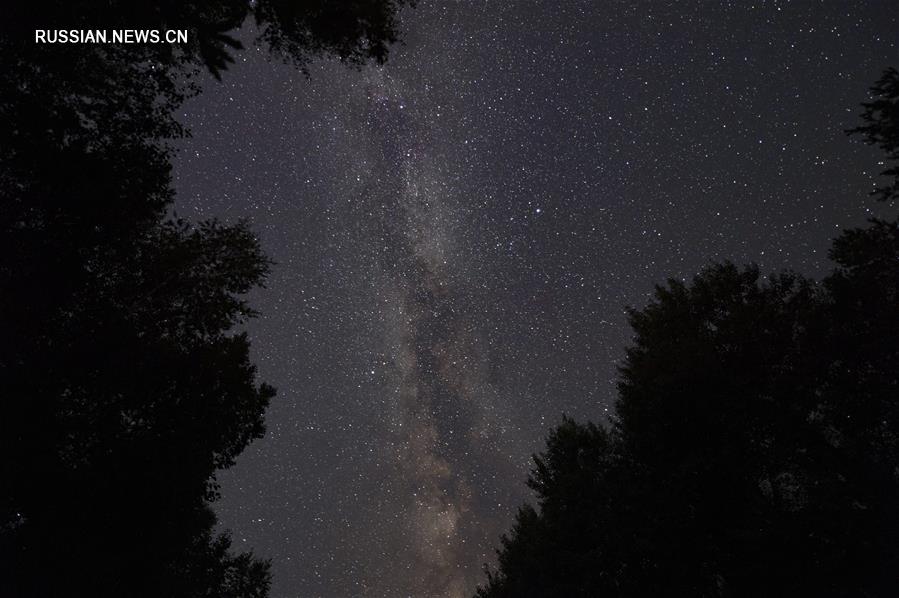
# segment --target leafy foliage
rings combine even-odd
[[[388,44],[396,39],[394,14],[401,2],[382,0],[343,2],[105,3],[100,12],[93,3],[35,1],[6,5],[0,45],[0,307],[0,596],[183,597],[264,597],[270,584],[268,563],[248,553],[233,554],[229,535],[215,533],[216,519],[210,505],[218,496],[216,472],[232,465],[247,445],[264,434],[263,414],[275,390],[258,380],[241,325],[254,315],[244,296],[263,282],[271,264],[246,224],[188,223],[171,216],[170,141],[189,133],[175,120],[175,110],[198,89],[192,76],[203,67],[219,77],[240,46],[231,32],[253,15],[262,39],[274,51],[301,64],[313,56],[331,54],[352,63],[385,59]],[[35,28],[188,28],[188,45],[40,45],[30,39]]]
[[[899,512],[899,292],[899,224],[874,218],[867,228],[845,231],[832,245],[835,270],[819,284],[789,272],[764,279],[755,266],[740,268],[728,263],[708,267],[688,284],[674,279],[656,289],[653,300],[644,309],[629,311],[635,338],[621,369],[616,416],[610,431],[565,420],[550,436],[545,454],[538,456],[528,484],[537,492],[538,508],[522,507],[510,536],[502,538],[498,570],[490,571],[479,598],[570,596],[893,596],[899,580]],[[878,85],[888,100],[865,104],[867,125],[859,130],[894,156],[898,143],[896,122],[895,70],[889,70]],[[891,199],[896,181],[880,194]]]
[[[884,151],[889,162],[899,162],[899,71],[890,66],[871,89],[873,97],[872,101],[863,103],[864,110],[861,116],[865,124],[850,130],[850,134],[861,134],[869,144],[876,145]],[[891,183],[876,189],[873,193],[879,200],[886,201],[899,198],[899,163],[885,170],[882,175],[893,178]]]

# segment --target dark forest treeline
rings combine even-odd
[[[7,597],[260,597],[268,594],[268,563],[249,554],[234,554],[227,535],[216,535],[211,503],[217,497],[216,471],[230,466],[241,451],[264,431],[263,413],[275,390],[258,380],[248,356],[249,340],[234,327],[253,314],[241,296],[263,281],[270,264],[245,224],[189,223],[168,217],[173,198],[169,141],[188,133],[175,120],[175,109],[197,89],[195,75],[205,68],[219,77],[241,44],[231,34],[248,19],[255,20],[260,39],[273,53],[302,66],[310,57],[328,54],[350,63],[383,61],[396,35],[395,11],[404,1],[228,0],[221,2],[54,2],[37,0],[5,4],[0,41],[0,445],[0,595]],[[188,29],[188,45],[38,45],[31,39],[35,28],[98,28]]]
[[[502,538],[498,569],[488,571],[488,583],[477,592],[480,598],[607,596],[888,597],[899,593],[899,223],[875,219],[865,228],[843,231],[829,251],[836,268],[821,283],[787,272],[764,279],[756,267],[710,266],[687,284],[671,279],[644,309],[629,311],[635,338],[621,369],[616,414],[611,429],[565,420],[552,434],[527,483],[537,495],[537,508],[522,506],[510,535]],[[863,125],[852,131],[886,152],[888,182],[873,194],[892,207],[899,196],[899,73],[889,68],[873,90],[874,100],[863,105]]]

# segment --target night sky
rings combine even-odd
[[[261,316],[248,325],[261,378],[280,390],[267,414],[268,431],[221,478],[224,496],[217,509],[237,546],[273,560],[273,598],[371,596],[470,597],[518,505],[530,497],[524,483],[531,457],[563,415],[606,422],[615,401],[616,368],[631,337],[623,308],[644,305],[655,283],[692,276],[711,261],[756,262],[767,273],[787,266],[814,276],[826,272],[828,243],[843,227],[862,224],[874,202],[864,198],[877,179],[879,153],[842,133],[855,124],[867,89],[898,56],[896,3],[680,3],[432,2],[402,12],[403,40],[383,67],[348,68],[333,61],[312,61],[308,77],[254,49],[243,52],[220,84],[209,78],[201,95],[185,104],[182,120],[194,130],[174,164],[178,214],[191,218],[248,219],[276,264],[266,287],[251,296]]]

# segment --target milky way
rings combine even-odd
[[[630,338],[623,307],[643,304],[657,281],[691,276],[712,260],[759,263],[765,272],[788,266],[813,275],[824,272],[830,237],[868,217],[864,195],[875,183],[877,152],[843,135],[854,122],[867,87],[896,56],[896,12],[891,2],[815,4],[607,3],[424,3],[403,13],[403,40],[385,66],[353,69],[326,60],[309,64],[309,78],[253,49],[244,52],[222,82],[204,81],[204,92],[186,104],[181,119],[194,130],[176,160],[177,211],[186,217],[248,219],[276,264],[266,287],[250,298],[262,315],[248,326],[261,377],[280,390],[267,415],[268,433],[221,476],[223,497],[217,509],[239,547],[273,559],[274,597],[470,596],[517,506],[530,497],[524,483],[531,455],[563,414],[605,422],[614,401],[617,364]]]
[[[466,596],[477,581],[472,576],[483,557],[478,548],[499,534],[498,521],[484,523],[478,516],[477,499],[493,490],[486,481],[505,469],[493,453],[512,414],[488,379],[489,348],[481,337],[481,327],[467,274],[466,253],[457,246],[466,239],[463,208],[451,194],[444,174],[451,168],[425,152],[433,141],[423,119],[395,83],[380,73],[369,86],[369,137],[383,142],[366,160],[374,167],[359,177],[362,192],[351,204],[351,213],[364,212],[356,237],[368,246],[374,291],[371,298],[387,323],[383,329],[385,378],[382,420],[388,433],[386,464],[392,475],[379,515],[391,523],[368,540],[375,546],[389,546],[398,567],[414,579],[401,584],[387,576],[366,580],[364,587],[374,594],[389,595],[403,591],[428,592],[434,595]]]

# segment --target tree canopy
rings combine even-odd
[[[729,263],[708,266],[689,283],[673,280],[659,286],[646,308],[628,312],[635,336],[620,371],[619,396],[611,429],[566,420],[552,432],[528,482],[536,492],[537,508],[522,506],[510,535],[503,537],[497,567],[477,594],[480,598],[570,596],[893,596],[899,581],[899,413],[899,232],[896,221],[871,219],[868,227],[844,231],[830,249],[835,270],[820,283],[788,271],[765,278],[754,265],[741,268]],[[864,126],[851,131],[882,147],[893,161],[899,142],[896,124],[899,80],[890,68],[875,88],[875,99],[864,105]],[[877,192],[879,199],[894,199],[899,173],[893,168],[884,173],[894,178]]]
[[[188,222],[170,216],[173,199],[170,141],[187,133],[174,117],[183,99],[199,91],[194,74],[203,67],[219,77],[240,46],[232,32],[252,17],[261,44],[301,66],[313,56],[333,55],[349,63],[383,61],[396,35],[396,11],[402,1],[323,2],[255,2],[191,3],[105,3],[101,10],[91,2],[14,2],[5,8],[0,45],[0,383],[0,593],[4,596],[263,597],[269,592],[269,564],[248,553],[234,554],[228,534],[218,533],[211,505],[218,496],[216,472],[231,465],[245,447],[264,433],[264,412],[275,390],[258,379],[249,355],[250,342],[239,326],[254,314],[244,295],[263,283],[271,264],[246,223]],[[40,45],[30,37],[37,28],[187,28],[190,32],[188,45]]]

